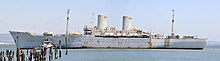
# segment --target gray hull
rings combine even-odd
[[[126,48],[133,49],[131,48],[138,49],[203,49],[206,45],[206,40],[208,39],[199,39],[201,38],[195,39],[196,38],[190,39],[172,39],[162,38],[158,39],[142,38],[136,38],[118,37],[97,37],[90,35],[73,35],[51,36],[42,36],[34,35],[28,32],[22,32],[10,31],[11,34],[15,41],[18,48],[32,48],[37,46],[41,46],[42,44],[46,39],[53,42],[55,45],[59,46],[59,41],[61,41],[61,46],[62,48],[66,48],[66,46],[69,48],[106,48]],[[65,37],[67,36],[68,37],[67,46],[66,44]]]

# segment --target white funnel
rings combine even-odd
[[[122,30],[129,31],[131,30],[131,26],[132,26],[131,22],[132,18],[128,16],[123,16],[123,19]]]
[[[97,30],[102,30],[106,29],[107,25],[107,17],[102,15],[98,15],[98,19]]]

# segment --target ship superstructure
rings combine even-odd
[[[107,25],[107,16],[99,15],[98,16],[98,22],[97,26],[92,27],[88,27],[86,25],[83,30],[84,30],[84,35],[94,35],[96,37],[129,37],[127,38],[131,37],[130,38],[134,37],[145,38],[149,38],[149,34],[148,32],[144,32],[139,28],[131,28],[131,24],[132,26],[131,22],[132,18],[128,16],[123,16],[123,19],[122,30],[118,30],[114,27],[106,27]]]

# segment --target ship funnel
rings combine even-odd
[[[131,30],[131,26],[132,26],[131,22],[132,18],[128,16],[123,16],[123,19],[122,30],[129,31]]]
[[[98,14],[98,19],[97,30],[102,30],[106,29],[107,25],[107,16],[99,15]]]

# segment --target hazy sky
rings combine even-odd
[[[172,9],[176,10],[175,11],[175,24],[174,33],[181,35],[197,35],[200,37],[205,37],[210,39],[208,40],[215,40],[215,41],[219,40],[220,30],[220,0],[0,0],[0,33],[8,33],[9,30],[13,30],[26,31],[37,33],[41,33],[46,31],[50,31],[56,33],[65,33],[66,16],[66,12],[69,7],[70,11],[70,16],[69,31],[77,31],[82,32],[83,25],[92,25],[91,22],[95,22],[95,26],[97,21],[92,20],[92,13],[95,12],[95,19],[97,19],[97,15],[100,14],[108,16],[108,26],[112,26],[118,28],[116,29],[121,29],[122,23],[122,16],[125,15],[133,17],[132,24],[133,22],[132,28],[141,28],[145,31],[151,31],[155,33],[158,33],[166,35],[170,35]]]

